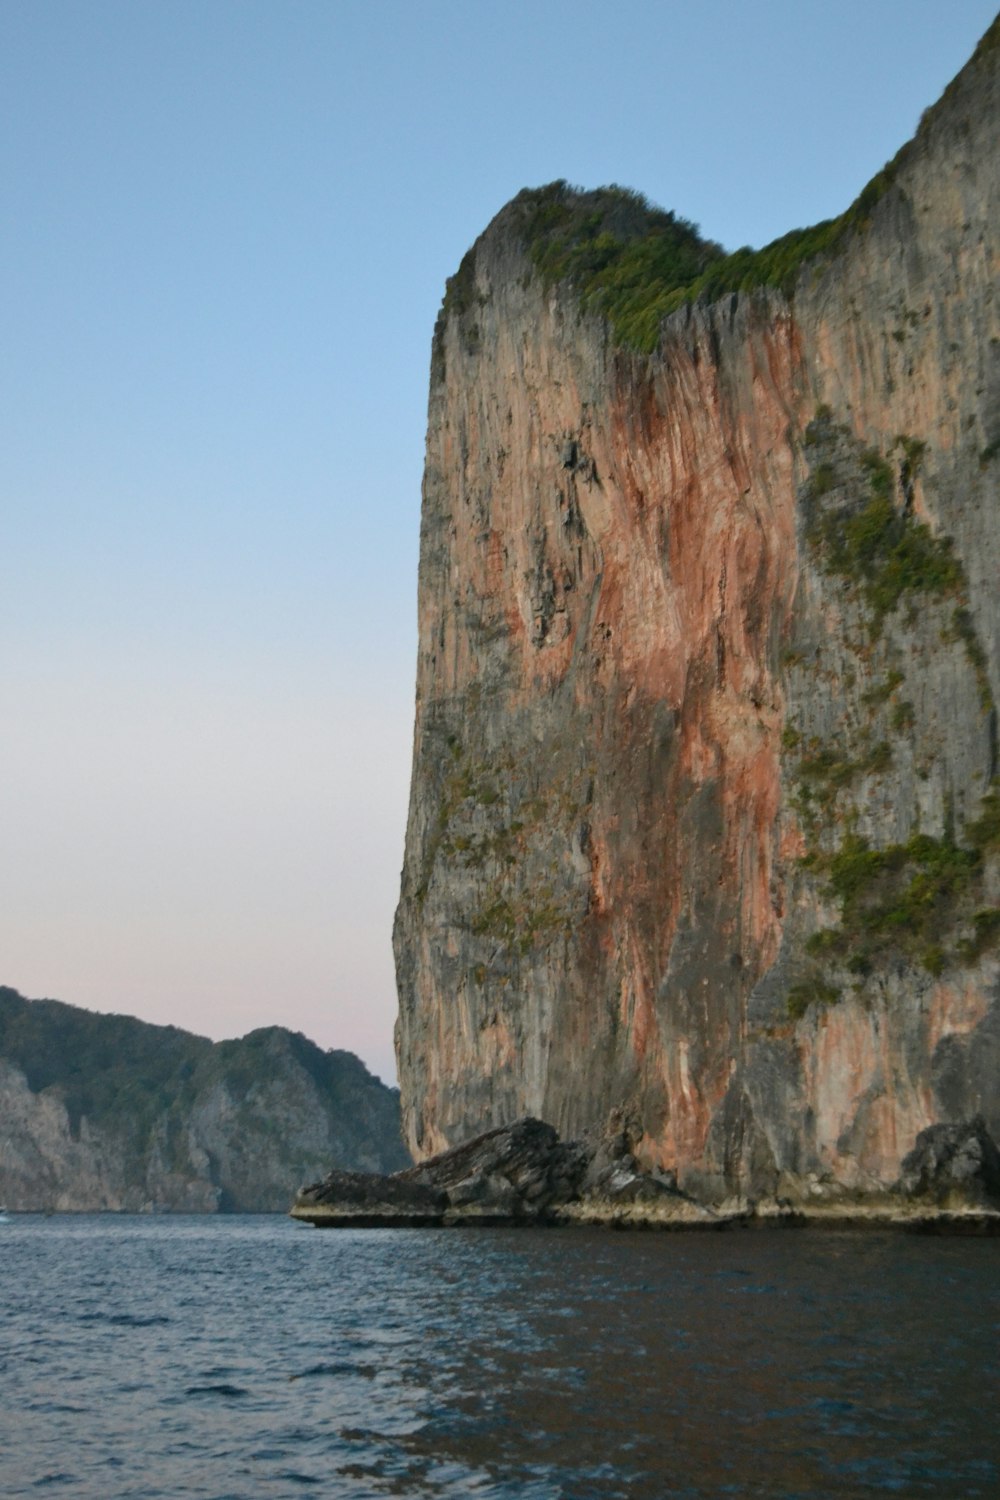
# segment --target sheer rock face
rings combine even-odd
[[[998,56],[996,48],[971,63],[922,126],[891,187],[833,260],[804,266],[793,296],[762,289],[674,312],[649,359],[622,349],[565,284],[544,285],[507,209],[486,229],[468,265],[471,295],[447,300],[435,336],[422,516],[415,755],[406,852],[395,936],[400,1005],[397,1037],[406,1137],[418,1159],[527,1113],[551,1122],[566,1137],[593,1135],[616,1106],[639,1123],[639,1160],[676,1171],[682,1187],[708,1198],[751,1192],[799,1194],[819,1179],[875,1192],[894,1182],[918,1132],[936,1122],[980,1115],[1000,1133],[1000,997],[996,954],[974,917],[997,906],[996,854],[980,836],[960,886],[932,892],[951,925],[868,941],[862,911],[886,895],[882,886],[843,911],[829,888],[831,865],[853,839],[897,862],[881,879],[902,888],[925,873],[911,840],[967,850],[997,768],[995,700],[1000,697],[1000,459],[1000,312],[998,308]],[[839,521],[864,507],[878,456],[900,524],[952,539],[955,572],[905,588],[886,610],[830,556]],[[820,960],[814,933],[838,931]]]

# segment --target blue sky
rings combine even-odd
[[[839,211],[910,134],[994,16],[980,0],[618,1],[366,0],[0,1],[0,308],[0,501],[0,695],[5,753],[0,788],[0,983],[225,1037],[276,1021],[356,1052],[389,1079],[394,996],[389,934],[401,862],[411,741],[419,494],[431,331],[446,277],[491,216],[520,188],[563,177],[586,186],[618,181],[683,214],[724,245],[756,244]]]

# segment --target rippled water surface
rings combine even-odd
[[[50,1491],[82,1500],[139,1497],[335,1496],[559,1497],[846,1496],[990,1496],[1000,1494],[1000,1242],[808,1231],[668,1235],[576,1231],[316,1231],[279,1218],[22,1217],[0,1225],[0,1495],[17,1497]]]

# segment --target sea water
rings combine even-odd
[[[1000,1495],[1000,1241],[790,1230],[672,1234],[553,1230],[318,1231],[278,1217],[12,1217],[0,1230],[0,1493],[5,1499],[51,1493],[77,1499],[316,1496],[508,1497],[527,1500],[749,1496],[990,1496]]]

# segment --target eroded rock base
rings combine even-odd
[[[607,1134],[596,1147],[583,1142],[562,1142],[553,1126],[529,1117],[490,1131],[414,1167],[386,1176],[337,1171],[300,1191],[290,1211],[293,1218],[327,1228],[570,1225],[673,1229],[810,1224],[833,1227],[894,1227],[924,1232],[1000,1234],[1000,1180],[997,1149],[980,1119],[921,1133],[898,1183],[864,1197],[827,1183],[819,1194],[809,1185],[798,1198],[732,1199],[712,1207],[679,1190],[673,1172],[643,1169],[633,1153],[629,1133],[614,1116]]]

